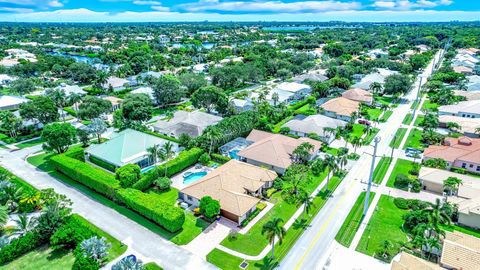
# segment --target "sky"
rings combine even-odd
[[[480,0],[0,0],[0,21],[25,22],[161,22],[224,21],[312,21],[383,22],[414,22],[450,21],[454,20],[465,21],[473,21],[480,20]]]

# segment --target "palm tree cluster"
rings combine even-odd
[[[173,149],[173,145],[171,142],[167,141],[161,146],[157,145],[153,145],[153,146],[148,148],[147,150],[149,154],[153,164],[155,164],[159,161],[164,162],[169,160],[174,157],[175,153]],[[167,166],[165,166],[165,176],[167,176]]]

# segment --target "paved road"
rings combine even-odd
[[[97,226],[123,242],[129,245],[129,254],[133,253],[145,262],[154,261],[165,269],[218,269],[204,260],[181,247],[175,245],[112,209],[99,203],[72,187],[68,186],[24,161],[22,156],[30,151],[12,152],[6,150],[0,150],[0,165],[4,167],[28,182],[38,189],[52,188],[58,193],[63,194],[72,200],[73,204],[72,206],[73,212],[78,213]]]
[[[359,194],[366,189],[366,185],[362,183],[368,181],[369,170],[372,159],[370,155],[373,151],[373,147],[369,146],[364,146],[358,152],[363,153],[358,161],[352,168],[335,192],[312,222],[310,227],[303,234],[280,264],[279,268],[287,270],[298,269],[321,269],[329,257],[328,250],[344,220],[348,214]],[[378,145],[377,155],[384,155],[389,156],[391,152],[389,145],[395,133],[402,123],[404,117],[410,110],[410,105],[416,97],[420,76],[427,77],[431,72],[431,63],[419,77],[418,77],[411,92],[405,96],[406,102],[395,108],[392,117],[385,123],[379,125],[380,131],[378,135],[381,139]],[[423,78],[422,85],[427,81]]]

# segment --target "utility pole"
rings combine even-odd
[[[374,142],[374,150],[372,158],[371,168],[370,171],[368,184],[367,189],[367,191],[364,204],[364,209],[362,217],[365,217],[366,214],[368,209],[371,187],[373,179],[373,175],[375,164],[376,154],[379,141],[380,143],[381,138],[379,137],[375,137]]]
[[[423,76],[420,76],[420,79],[418,88],[416,98],[415,100],[416,104],[415,104],[412,116],[412,121],[415,117],[416,111],[420,104],[419,97],[422,84]]]

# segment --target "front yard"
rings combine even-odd
[[[393,170],[390,176],[386,185],[389,187],[399,188],[405,190],[405,189],[406,188],[402,187],[395,186],[395,182],[396,178],[399,174],[403,174],[411,179],[416,179],[419,177],[418,176],[411,174],[411,173],[414,168],[414,164],[411,160],[398,159],[394,166]]]
[[[72,269],[73,264],[75,259],[73,252],[66,250],[52,250],[47,246],[43,246],[30,252],[11,262],[7,264],[2,266],[2,269],[7,270],[16,270],[20,269],[27,270],[41,270],[39,269],[57,270]]]
[[[408,241],[407,236],[402,229],[403,221],[402,216],[410,210],[404,210],[397,208],[394,202],[394,198],[386,195],[381,195],[380,199],[372,216],[366,228],[356,249],[358,251],[373,257],[377,253],[379,253],[382,248],[382,244],[385,240],[389,240],[394,246],[389,250],[394,254],[400,253],[400,248]]]
[[[411,129],[410,133],[409,133],[403,149],[405,149],[409,147],[417,149],[422,150],[425,148],[425,144],[422,141],[422,131],[418,129]]]

